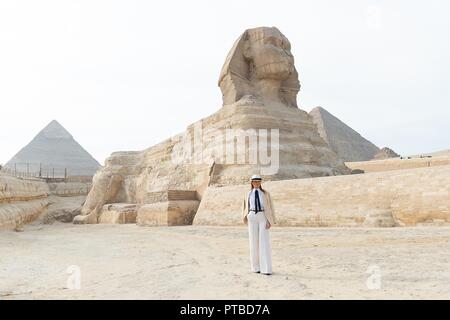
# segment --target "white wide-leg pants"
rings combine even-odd
[[[269,231],[266,227],[267,219],[263,212],[256,213],[251,210],[247,217],[248,221],[249,238],[250,246],[250,254],[251,270],[254,272],[258,272],[270,274],[272,273],[271,251]]]

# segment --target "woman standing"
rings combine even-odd
[[[268,275],[272,274],[271,248],[270,241],[269,230],[272,225],[276,223],[274,214],[272,201],[269,192],[265,190],[261,187],[262,178],[258,175],[253,175],[251,179],[251,190],[244,199],[243,208],[243,215],[244,223],[248,224],[250,248],[250,254],[251,268],[252,272],[260,273]]]

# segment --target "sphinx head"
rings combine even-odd
[[[298,74],[294,65],[294,59],[290,50],[290,44],[287,38],[276,28],[261,27],[246,30],[236,42],[228,55],[222,70],[219,81],[219,85],[222,91],[224,105],[235,103],[245,96],[253,96],[262,103],[279,102],[288,106],[297,107],[296,97],[300,87],[298,79]]]
[[[294,70],[294,60],[290,50],[290,44],[287,38],[276,28],[259,28],[255,29],[251,29],[247,31],[247,41],[245,41],[243,54],[246,60],[248,61],[250,69],[249,75],[256,80],[266,79],[279,80],[280,82],[285,80],[291,75]]]

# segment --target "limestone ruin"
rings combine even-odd
[[[223,95],[223,106],[215,113],[189,126],[186,131],[141,152],[115,152],[107,159],[105,167],[96,173],[92,188],[82,209],[82,215],[75,218],[74,223],[90,223],[107,222],[106,216],[114,216],[109,205],[118,203],[137,204],[137,223],[154,225],[161,224],[172,225],[190,223],[207,188],[246,183],[253,172],[261,174],[266,181],[303,178],[346,174],[350,171],[320,136],[310,115],[297,107],[296,99],[300,86],[289,41],[277,28],[262,27],[247,30],[238,38],[228,55],[221,71],[218,83]],[[265,142],[264,156],[271,161],[263,161],[260,147]],[[115,212],[122,209],[116,204]],[[115,217],[113,221],[124,221]],[[248,148],[245,142],[248,137]]]
[[[289,42],[276,28],[256,28],[244,32],[235,43],[223,66],[218,83],[223,93],[223,106],[215,113],[189,126],[186,131],[143,151],[113,153],[106,161],[106,165],[95,174],[93,185],[79,216],[75,217],[74,223],[136,223],[140,225],[242,225],[239,199],[249,187],[248,180],[251,174],[259,173],[263,176],[265,188],[271,192],[280,226],[337,227],[361,226],[378,227],[407,226],[432,223],[443,224],[450,222],[450,193],[448,175],[450,161],[448,157],[401,160],[397,158],[343,163],[341,159],[372,159],[379,149],[341,121],[319,107],[309,114],[299,109],[295,99],[300,87]],[[266,142],[270,163],[261,161],[261,154],[251,161],[258,144],[251,143],[254,137],[258,141]],[[272,135],[269,139],[257,130],[279,130],[279,134]],[[240,140],[246,142],[245,148],[238,148]],[[276,164],[276,170],[270,171],[272,164]],[[349,174],[354,170],[364,174]]]
[[[15,229],[20,230],[23,225],[36,219],[50,204],[48,197],[50,193],[48,185],[44,182],[37,179],[19,179],[10,175],[0,171],[0,229]]]
[[[381,160],[383,159],[396,158],[401,156],[399,155],[391,149],[387,147],[383,147],[379,152],[375,154],[373,159],[376,160]]]

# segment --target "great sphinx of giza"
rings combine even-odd
[[[246,183],[253,173],[261,174],[265,180],[280,180],[346,174],[349,170],[320,136],[309,114],[297,107],[297,96],[300,86],[289,41],[277,28],[261,27],[247,30],[236,41],[226,59],[218,83],[223,95],[223,106],[215,113],[189,126],[186,131],[141,152],[115,152],[107,159],[104,167],[96,173],[91,190],[82,209],[82,214],[74,219],[74,223],[127,222],[137,219],[139,225],[170,225],[191,224],[204,192],[210,186],[225,186]],[[255,147],[266,146],[265,154],[255,153]],[[128,215],[124,217],[124,207]]]
[[[262,105],[266,104],[274,107],[280,105],[284,106],[297,107],[297,94],[300,89],[300,85],[294,63],[290,42],[276,27],[271,28],[259,28],[246,30],[238,39],[229,53],[222,69],[219,80],[219,86],[223,92],[223,105],[231,105],[243,99],[242,103],[248,103],[248,99],[256,99]]]

